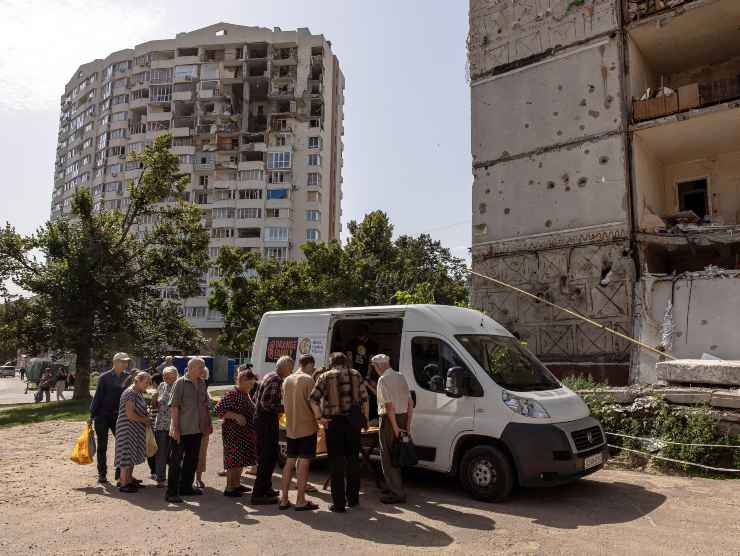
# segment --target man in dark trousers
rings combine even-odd
[[[126,353],[120,352],[113,356],[112,369],[99,375],[95,393],[90,408],[90,418],[94,425],[97,444],[97,457],[98,483],[103,484],[108,483],[107,474],[107,457],[108,435],[109,430],[115,437],[116,424],[121,395],[125,388],[124,384],[130,376],[128,369],[130,358]],[[115,474],[116,481],[119,476],[119,469],[116,467]]]
[[[171,503],[182,503],[182,496],[203,495],[203,490],[193,487],[200,450],[201,438],[210,420],[207,410],[207,392],[205,384],[201,379],[205,366],[205,361],[199,357],[193,357],[188,362],[186,374],[175,380],[169,402],[169,409],[171,414],[170,429],[170,444],[169,465],[166,500]]]
[[[360,408],[366,420],[368,415],[368,394],[361,374],[356,370],[349,367],[349,361],[344,353],[333,353],[330,357],[330,370],[320,375],[311,394],[311,402],[314,414],[326,430],[326,440],[331,476],[331,491],[333,503],[329,509],[337,513],[344,513],[347,506],[353,507],[359,505],[360,475],[359,455],[361,442],[361,425],[355,422],[354,416]]]
[[[277,504],[279,492],[272,488],[272,475],[279,458],[279,414],[283,413],[282,388],[283,379],[293,372],[294,360],[288,356],[282,356],[277,360],[275,370],[264,376],[257,391],[256,400],[255,426],[257,437],[258,467],[251,498],[251,504],[256,505]]]

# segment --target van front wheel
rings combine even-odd
[[[459,476],[461,483],[474,499],[490,502],[499,502],[507,498],[513,487],[513,469],[506,455],[499,449],[493,446],[477,446],[467,451],[464,455],[460,465]]]

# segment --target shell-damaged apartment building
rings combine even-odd
[[[473,269],[530,291],[653,346],[661,346],[679,358],[697,358],[706,352],[725,359],[740,359],[740,151],[740,0],[470,0],[469,52],[472,104],[473,208]],[[656,356],[598,328],[478,277],[473,281],[473,303],[510,327],[557,373],[588,373],[616,384],[654,381]]]
[[[300,245],[308,241],[339,239],[342,177],[344,78],[330,42],[302,27],[294,32],[221,23],[163,40],[150,41],[80,66],[63,93],[51,214],[54,219],[69,213],[75,188],[90,188],[97,210],[125,210],[128,203],[127,183],[141,174],[137,163],[128,157],[162,134],[173,134],[173,152],[179,156],[180,170],[192,176],[184,198],[199,205],[211,237],[209,251],[213,260],[225,244],[255,250],[268,257],[284,260],[301,257]],[[218,276],[213,266],[201,277],[202,296],[184,300],[183,313],[195,327],[212,332],[223,325],[222,315],[208,308],[208,283]],[[138,223],[141,231],[154,222],[144,221]],[[164,288],[162,296],[171,296],[171,288]]]

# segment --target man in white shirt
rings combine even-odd
[[[377,388],[378,412],[380,419],[380,428],[379,432],[382,467],[386,484],[386,488],[380,501],[387,504],[405,503],[406,499],[402,478],[401,468],[393,465],[392,456],[393,445],[403,431],[410,432],[413,408],[413,403],[406,380],[402,375],[390,367],[390,358],[384,354],[378,354],[371,359],[371,363],[379,377]]]

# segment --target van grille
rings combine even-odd
[[[577,451],[587,450],[594,447],[602,445],[604,442],[603,434],[599,426],[595,426],[590,428],[572,432],[571,434]]]

